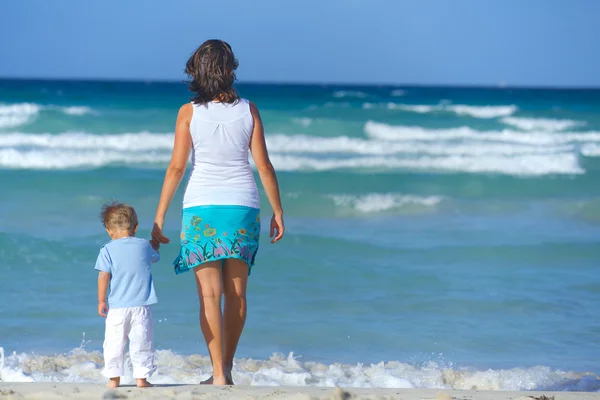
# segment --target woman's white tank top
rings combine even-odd
[[[193,144],[191,161],[192,168],[183,198],[183,208],[207,205],[237,205],[260,208],[260,201],[257,187],[248,157],[250,142],[254,124],[249,101],[245,99],[241,99],[234,104],[211,102],[204,104],[193,104],[193,115],[190,124],[190,132]]]

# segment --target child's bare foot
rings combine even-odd
[[[142,388],[149,387],[153,387],[153,385],[152,384],[148,382],[146,378],[142,378],[140,379],[136,379],[136,383],[137,387]]]
[[[109,382],[107,383],[107,387],[111,388],[115,388],[119,387],[120,383],[120,377],[116,377],[114,378],[110,378]]]

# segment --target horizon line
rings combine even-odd
[[[302,86],[329,86],[352,87],[379,87],[408,88],[461,88],[484,89],[511,90],[509,89],[532,90],[600,90],[600,86],[577,86],[563,85],[559,86],[543,85],[478,84],[458,83],[377,83],[355,82],[295,81],[271,81],[249,80],[240,80],[235,83],[243,85]],[[36,77],[4,76],[0,75],[0,81],[48,81],[71,82],[88,82],[92,83],[96,82],[135,83],[142,83],[149,84],[153,83],[180,84],[185,84],[185,80],[179,80],[166,78],[148,79],[118,78],[90,77],[81,78],[73,77]]]

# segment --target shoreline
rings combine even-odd
[[[541,391],[488,391],[466,390],[366,388],[340,388],[305,386],[218,386],[175,384],[171,385],[157,385],[152,388],[142,389],[129,385],[125,385],[117,389],[108,389],[104,385],[84,383],[55,383],[51,382],[29,383],[16,383],[0,382],[0,399],[165,399],[200,399],[204,398],[219,399],[253,399],[264,398],[304,400],[313,399],[386,399],[479,400],[499,400],[503,399],[520,400],[550,399],[561,400],[575,399],[584,400],[600,399],[600,392],[563,392]]]

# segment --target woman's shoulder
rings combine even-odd
[[[185,120],[190,121],[193,115],[194,111],[193,103],[189,102],[184,104],[179,108],[178,115],[178,120]]]
[[[194,104],[191,102],[190,102],[183,104],[179,109],[179,113],[189,113],[193,112],[193,110]]]

